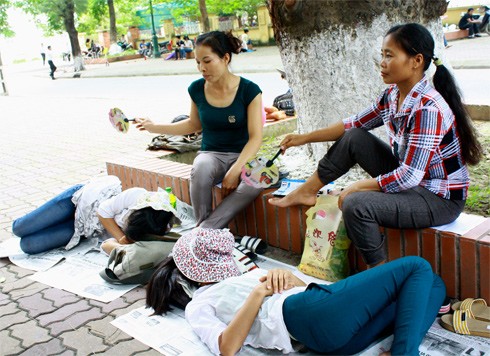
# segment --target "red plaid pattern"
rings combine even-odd
[[[422,80],[415,85],[405,99],[399,112],[397,110],[399,91],[395,84],[385,90],[375,103],[360,113],[343,120],[346,131],[354,127],[371,130],[384,124],[394,155],[399,159],[399,167],[393,171],[377,177],[378,184],[384,192],[395,193],[415,187],[419,185],[446,199],[465,200],[469,184],[469,178],[468,171],[461,152],[461,144],[456,128],[455,118],[449,106],[440,94],[432,87],[425,76]]]

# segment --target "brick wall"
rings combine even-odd
[[[419,255],[428,260],[436,273],[440,275],[446,283],[448,296],[455,298],[480,297],[490,300],[490,218],[462,236],[449,232],[432,229],[413,230],[381,229],[387,237],[388,256],[391,260],[407,255]],[[230,224],[230,230],[237,235],[249,235],[261,237],[270,245],[298,254],[302,253],[306,223],[305,214],[307,207],[290,207],[282,210],[267,203],[268,195],[274,189],[269,189],[259,196],[254,203],[237,216]],[[120,178],[124,189],[136,186],[143,187],[149,190],[160,188],[171,187],[175,195],[184,202],[190,203],[189,184],[191,165],[155,158],[146,158],[107,162],[107,172]],[[353,272],[365,270],[366,266],[358,252],[353,247],[349,252],[350,265]],[[220,190],[216,187],[213,192],[216,205],[221,201]]]

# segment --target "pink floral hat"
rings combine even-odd
[[[230,277],[242,275],[239,270],[233,259],[233,251],[235,242],[233,236],[228,229],[214,229],[196,228],[191,231],[181,236],[175,244],[173,248],[172,255],[179,270],[188,278],[197,282],[218,282]]]

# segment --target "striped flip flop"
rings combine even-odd
[[[254,269],[258,268],[257,264],[245,253],[242,251],[248,251],[251,253],[250,251],[246,249],[238,243],[236,241],[235,246],[233,250],[233,258],[241,273],[243,274],[248,272]],[[257,256],[254,253],[255,257]]]
[[[268,247],[268,244],[264,241],[257,237],[247,236],[243,236],[241,240],[240,239],[240,244],[251,251],[255,253],[261,254],[265,253]]]

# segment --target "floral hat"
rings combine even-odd
[[[233,251],[235,242],[233,236],[228,229],[214,229],[196,228],[191,231],[181,236],[175,244],[173,248],[172,255],[179,270],[188,278],[197,282],[218,282],[230,277],[242,275],[233,258]]]
[[[130,207],[129,210],[137,210],[142,209],[147,207],[151,207],[155,210],[163,210],[168,212],[172,212],[175,215],[177,215],[177,211],[172,205],[170,201],[170,197],[168,193],[164,190],[159,187],[157,192],[147,192],[141,195],[138,199],[135,205]]]

